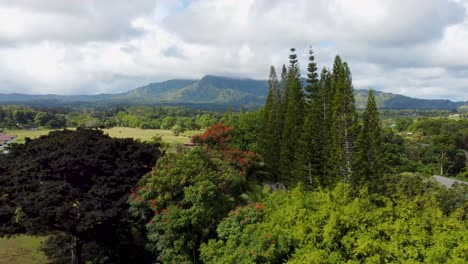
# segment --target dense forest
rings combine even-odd
[[[462,116],[452,120],[447,112],[421,111],[416,118],[413,111],[379,110],[372,90],[368,92],[365,109],[361,111],[356,108],[351,71],[347,62],[336,56],[332,67],[319,70],[311,49],[304,84],[295,50],[291,49],[288,63],[278,71],[271,65],[267,101],[262,109],[249,111],[208,112],[186,108],[142,106],[99,109],[36,109],[19,106],[0,107],[0,124],[6,127],[25,128],[35,126],[54,128],[79,127],[76,131],[64,130],[11,146],[10,153],[0,156],[0,236],[10,236],[21,233],[49,235],[41,250],[55,263],[377,263],[465,263],[468,258],[468,185],[460,184],[447,188],[434,181],[432,174],[468,180],[468,120]],[[150,142],[110,138],[97,128],[112,126],[172,129],[176,126],[186,129],[204,129],[192,139],[194,147],[162,144],[157,138]]]

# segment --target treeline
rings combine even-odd
[[[55,113],[49,110],[47,111],[34,110],[30,108],[22,106],[0,106],[0,128],[8,128],[12,129],[21,128],[30,128],[40,126],[47,128],[65,128],[67,123],[66,119],[66,115],[62,113]]]
[[[101,108],[63,108],[55,107],[49,108],[41,107],[33,108],[22,106],[0,106],[0,128],[25,129],[41,127],[49,129],[53,129],[71,127],[100,128],[107,128],[118,126],[147,129],[173,129],[175,126],[182,130],[196,130],[220,122],[222,114],[218,112],[210,112],[181,107],[141,106],[126,107],[120,106]]]

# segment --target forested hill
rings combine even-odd
[[[243,105],[260,105],[264,104],[268,90],[268,85],[266,81],[260,80],[231,78],[208,75],[199,80],[171,80],[163,82],[150,84],[130,91],[125,93],[114,96],[108,100],[115,102],[124,102],[157,103],[180,104],[186,103],[191,104],[224,104],[236,106]]]
[[[374,91],[374,95],[379,108],[392,109],[426,109],[449,110],[459,109],[458,108],[464,105],[468,105],[468,101],[466,102],[454,102],[449,100],[439,99],[421,99],[409,97],[397,94],[389,93],[378,91]],[[367,98],[368,90],[360,89],[362,90],[355,90],[355,98],[357,107],[361,109],[365,108]]]
[[[152,104],[201,105],[215,105],[227,107],[250,106],[258,106],[264,104],[268,90],[268,82],[264,80],[233,78],[208,75],[199,80],[189,80],[177,79],[154,83],[119,94],[79,95],[68,96],[47,94],[49,95],[7,94],[0,94],[0,103],[41,104],[86,103],[115,104]],[[375,91],[376,100],[379,108],[394,109],[425,109],[454,110],[467,103],[463,102],[453,102],[449,100],[436,100],[418,99],[396,94]],[[367,96],[367,90],[355,90],[357,108],[364,108]]]

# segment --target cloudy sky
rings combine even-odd
[[[0,92],[76,94],[117,93],[150,83],[175,78],[200,78],[206,74],[267,79],[270,65],[278,67],[287,62],[289,48],[296,47],[304,74],[309,46],[313,47],[319,66],[330,66],[336,53],[350,64],[355,88],[371,88],[422,98],[444,98],[456,100],[468,100],[468,0],[299,0],[295,1],[265,0],[134,0],[0,0]]]

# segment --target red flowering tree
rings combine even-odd
[[[216,226],[228,213],[235,205],[240,203],[240,196],[246,187],[245,175],[241,174],[238,169],[234,167],[217,151],[209,151],[198,147],[193,149],[183,149],[167,152],[165,156],[159,160],[154,170],[143,178],[136,189],[130,194],[131,213],[145,222],[149,241],[146,247],[159,257],[158,262],[169,263],[198,263],[200,244],[208,241],[208,239],[216,237]]]
[[[222,149],[228,147],[228,143],[233,139],[234,135],[231,127],[229,127],[224,124],[220,123],[221,124],[215,124],[207,128],[204,133],[200,135],[196,135],[192,137],[192,142],[196,144],[205,145],[211,148]]]
[[[153,171],[144,177],[130,196],[131,212],[146,223],[149,243],[147,247],[159,257],[158,261],[165,263],[196,263],[199,259],[199,246],[211,238],[216,238],[216,227],[227,214],[237,205],[243,202],[240,198],[242,193],[246,190],[247,177],[257,168],[261,166],[260,156],[252,152],[239,150],[229,145],[234,136],[231,128],[221,124],[217,124],[208,128],[203,134],[194,136],[193,142],[201,146],[191,149],[177,149],[173,151],[168,151],[164,157],[159,160]]]
[[[204,133],[200,135],[195,135],[191,140],[196,144],[204,146],[206,152],[214,151],[218,151],[233,167],[237,168],[242,175],[249,175],[262,166],[262,160],[259,154],[249,151],[244,151],[233,147],[229,144],[232,140],[234,138],[233,129],[223,124],[214,124],[206,129]]]

